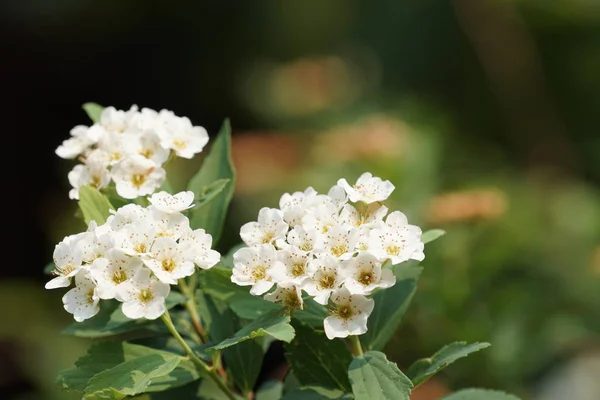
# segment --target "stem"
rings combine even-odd
[[[201,323],[200,317],[196,307],[195,299],[194,294],[194,289],[196,285],[196,275],[194,274],[190,279],[190,285],[188,286],[184,278],[177,281],[182,292],[187,298],[185,305],[186,309],[190,315],[194,329],[202,342],[206,342],[206,332]]]
[[[357,356],[361,356],[364,354],[361,343],[359,337],[360,336],[353,335],[349,337],[350,341],[352,345],[354,355]]]
[[[167,309],[161,317],[170,332],[188,355],[197,368],[214,381],[217,385],[230,400],[236,400],[236,396],[234,394],[219,377],[216,372],[195,354],[176,329],[172,321]]]

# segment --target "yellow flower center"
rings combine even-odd
[[[294,263],[292,267],[292,274],[294,277],[298,277],[304,274],[305,272],[305,264],[303,263]]]
[[[276,235],[272,232],[266,232],[262,239],[262,243],[265,244],[270,243],[274,237]]]
[[[386,252],[390,255],[399,255],[400,249],[400,247],[395,245],[391,245],[386,247]]]
[[[150,158],[154,155],[154,150],[150,148],[144,148],[146,149],[142,149],[140,152],[141,155],[149,159]]]
[[[166,259],[162,260],[162,269],[168,272],[174,271],[173,270],[176,266],[175,262],[171,259]]]
[[[252,278],[253,276],[254,281],[259,281],[265,279],[266,273],[266,267],[261,265],[255,267],[252,273]]]
[[[371,272],[362,272],[357,280],[357,281],[363,285],[366,286],[374,282],[375,281],[375,277],[373,273]]]
[[[148,289],[142,289],[139,294],[139,300],[145,303],[148,302],[153,299],[154,296],[152,292]]]
[[[139,188],[146,180],[146,176],[143,174],[133,174],[131,178],[131,182],[134,186]]]
[[[173,145],[176,149],[181,150],[185,149],[187,146],[187,142],[182,140],[181,140],[178,139],[173,141]]]
[[[350,319],[354,314],[354,313],[352,309],[349,305],[338,305],[337,308],[336,312],[335,312],[339,318],[346,320]]]
[[[339,245],[331,248],[331,254],[336,255],[334,256],[339,257],[342,255],[347,252],[348,248],[346,245]]]
[[[147,245],[144,243],[138,243],[134,248],[135,251],[139,253],[145,253],[147,250]]]
[[[335,277],[332,275],[322,275],[318,282],[321,289],[330,289],[334,287],[335,281]]]
[[[113,273],[112,279],[115,284],[119,284],[127,280],[127,277],[124,271],[120,269]]]
[[[305,242],[298,248],[303,251],[308,251],[312,250],[312,244],[309,242]]]

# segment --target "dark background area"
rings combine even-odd
[[[534,338],[550,317],[560,314],[593,322],[577,340],[586,341],[585,353],[598,350],[598,297],[585,297],[590,289],[557,274],[581,269],[580,280],[598,280],[593,254],[600,254],[600,218],[598,196],[600,181],[600,3],[593,1],[468,1],[370,1],[346,0],[287,2],[255,1],[193,2],[58,0],[7,1],[0,6],[0,103],[4,124],[6,182],[3,199],[8,260],[1,265],[3,306],[28,298],[12,313],[29,312],[32,316],[54,310],[59,322],[68,321],[60,306],[60,296],[37,293],[47,278],[42,271],[60,237],[82,229],[74,221],[66,174],[72,165],[53,153],[74,125],[89,123],[80,105],[90,101],[126,110],[133,104],[158,110],[164,108],[191,119],[214,135],[226,116],[232,120],[237,169],[244,176],[227,225],[231,228],[221,247],[236,243],[237,228],[284,191],[302,189],[310,176],[330,177],[329,186],[347,171],[358,174],[360,168],[390,171],[402,162],[361,161],[358,165],[315,163],[310,173],[309,148],[324,132],[353,123],[360,116],[383,112],[407,123],[416,136],[432,138],[438,149],[435,157],[415,151],[415,158],[435,161],[435,178],[410,183],[407,177],[427,168],[419,163],[416,171],[403,164],[404,194],[397,199],[401,204],[420,204],[446,192],[481,186],[499,186],[521,213],[510,214],[511,221],[483,225],[470,222],[447,226],[450,244],[431,257],[450,266],[455,260],[496,266],[490,282],[510,282],[514,287],[501,286],[495,298],[474,280],[465,293],[486,304],[499,304],[488,318],[492,332],[509,327],[493,325],[500,315],[522,315],[529,306],[539,311],[540,326],[510,333]],[[439,341],[463,340],[462,334],[493,342],[488,332],[448,327],[446,338],[429,341],[417,338],[433,332],[416,329],[424,314],[434,327],[440,315],[466,319],[476,305],[450,301],[441,276],[423,288],[435,300],[423,300],[412,318],[406,336],[415,340],[414,352],[434,352]],[[482,383],[525,393],[558,363],[570,358],[544,349],[537,350],[540,361],[525,372],[517,369],[514,375],[474,374],[482,364],[468,364],[454,376],[448,375],[444,384]],[[56,369],[73,361],[69,354],[57,364],[4,381],[20,393],[42,393],[49,398],[63,398],[49,390]],[[20,343],[8,317],[0,336],[8,350],[16,346],[37,346],[44,340]],[[251,174],[262,161],[278,176],[270,186]],[[27,364],[14,354],[0,359],[0,371]],[[489,368],[507,368],[517,361],[485,360]],[[24,328],[56,335],[57,327],[45,331],[27,318]],[[181,175],[192,174],[198,163],[180,164]],[[511,243],[505,237],[521,234],[529,239]],[[566,224],[550,225],[556,215],[567,218]],[[463,250],[464,258],[451,252],[452,245]],[[552,349],[567,334],[553,336]],[[463,243],[459,238],[468,231],[476,233]],[[556,302],[540,299],[555,292]],[[270,160],[275,153],[286,160]],[[38,304],[52,301],[47,310]],[[537,274],[540,263],[548,268]],[[343,149],[330,148],[333,156]]]

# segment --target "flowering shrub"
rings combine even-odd
[[[74,368],[61,372],[57,383],[66,389],[83,392],[83,399],[120,399],[145,393],[151,398],[204,399],[409,399],[411,390],[457,359],[484,348],[489,344],[456,342],[402,371],[381,352],[397,329],[415,291],[427,244],[445,233],[437,229],[423,233],[400,211],[390,211],[383,203],[394,189],[394,184],[364,172],[353,185],[342,178],[324,195],[311,188],[280,197],[279,208],[261,208],[256,221],[246,223],[239,232],[242,243],[223,256],[211,248],[219,239],[234,186],[235,174],[230,155],[230,127],[225,121],[201,167],[185,191],[171,194],[163,164],[172,155],[190,158],[208,143],[206,131],[167,111],[137,110],[136,106],[126,112],[87,103],[84,107],[94,122],[91,127],[76,127],[57,151],[58,156],[83,160],[68,176],[74,188],[68,196],[77,200],[87,231],[69,236],[57,244],[48,270],[54,277],[45,285],[49,290],[74,286],[63,295],[64,308],[77,321],[65,329],[66,334],[96,339]],[[259,380],[265,352],[273,341],[284,342],[286,378],[281,381]],[[447,400],[515,400],[514,396],[482,389],[465,389],[443,398]],[[124,205],[115,210],[112,202]]]

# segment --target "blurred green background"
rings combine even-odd
[[[415,393],[415,399],[434,400],[449,390],[467,386],[494,387],[537,400],[600,400],[600,96],[600,3],[596,0],[459,0],[379,1],[339,0],[194,2],[58,0],[23,0],[0,6],[4,120],[19,126],[5,131],[28,147],[24,161],[37,170],[30,184],[21,182],[25,220],[15,212],[7,223],[20,228],[20,264],[4,263],[0,285],[0,393],[7,399],[76,399],[54,387],[55,374],[85,352],[86,342],[59,334],[71,317],[62,310],[59,291],[44,291],[43,266],[50,260],[55,242],[84,228],[74,216],[75,204],[69,201],[66,174],[73,165],[53,153],[74,125],[89,123],[80,106],[88,100],[127,109],[131,104],[174,111],[215,133],[225,116],[234,125],[233,154],[239,177],[221,251],[237,243],[240,225],[255,218],[260,206],[276,206],[282,192],[301,190],[310,185],[324,192],[342,176],[351,181],[367,170],[397,185],[390,203],[424,228],[444,228],[449,234],[428,246],[419,290],[400,330],[386,352],[403,367],[454,340],[489,341],[492,347],[457,363]],[[175,162],[168,173],[176,188],[182,188],[200,164],[201,158]]]

